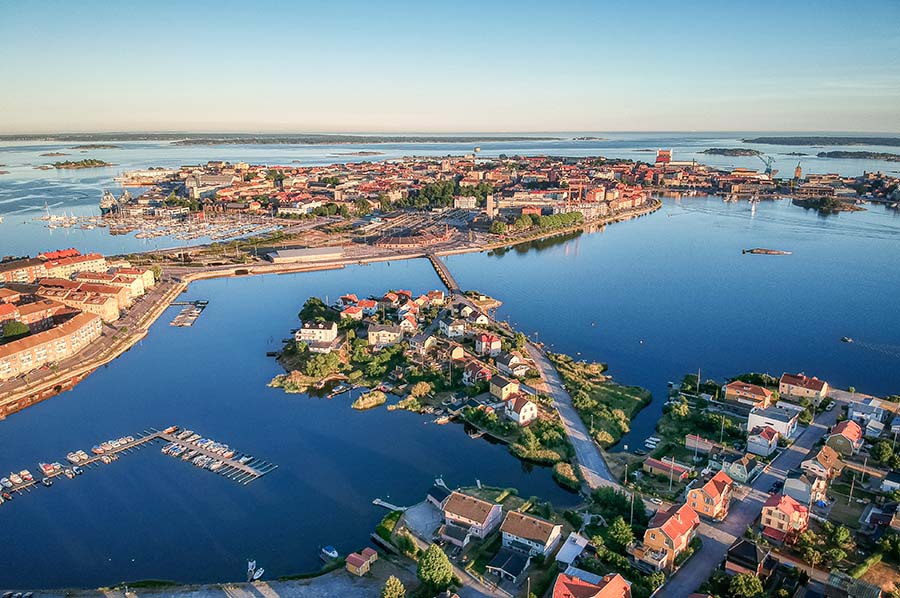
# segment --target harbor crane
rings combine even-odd
[[[757,157],[766,165],[765,174],[769,176],[770,179],[774,177],[778,170],[772,168],[776,160],[772,157],[758,152]]]

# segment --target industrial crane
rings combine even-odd
[[[766,165],[765,174],[772,178],[773,178],[777,172],[773,167],[775,160],[774,158],[758,152],[757,157]]]

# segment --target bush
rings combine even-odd
[[[866,573],[870,567],[878,563],[883,559],[883,552],[875,552],[866,559],[852,568],[849,572],[851,576],[858,579]]]
[[[386,403],[386,393],[376,390],[363,394],[351,404],[353,409],[362,410],[370,409]]]
[[[553,477],[560,485],[573,490],[579,490],[581,483],[577,471],[572,465],[568,463],[561,462],[555,464],[553,468]]]

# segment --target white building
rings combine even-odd
[[[783,437],[788,438],[792,437],[797,427],[799,414],[795,412],[777,407],[770,407],[766,409],[752,409],[748,417],[748,430],[769,426],[777,432]]]

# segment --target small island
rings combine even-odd
[[[823,158],[853,159],[882,160],[892,162],[900,162],[900,154],[881,152],[857,151],[829,151],[827,152],[819,152],[816,157]]]
[[[606,138],[591,136],[578,136],[580,137],[575,137],[574,136],[573,141],[606,141],[607,139]]]
[[[42,157],[58,157],[70,155],[70,154],[65,153],[61,152],[48,152],[50,153],[44,153],[39,155]]]
[[[791,156],[808,156],[809,154],[801,152],[787,152],[780,155]]]
[[[847,200],[843,200],[833,197],[820,197],[818,198],[793,198],[792,204],[808,209],[815,209],[821,214],[825,215],[848,211],[864,211],[866,209]]]
[[[757,156],[762,153],[758,150],[743,148],[710,148],[699,152],[703,154],[726,156],[735,156],[739,157],[750,156]]]
[[[122,147],[118,145],[108,144],[83,144],[74,146],[70,149],[79,150],[102,149],[119,149]]]
[[[362,157],[367,156],[371,156],[384,155],[385,152],[364,150],[365,151],[346,152],[342,152],[331,154],[333,156],[358,156]]]
[[[113,166],[113,164],[97,159],[82,159],[84,160],[74,161],[68,160],[60,162],[54,162],[48,166],[58,169],[80,169],[106,167]]]

